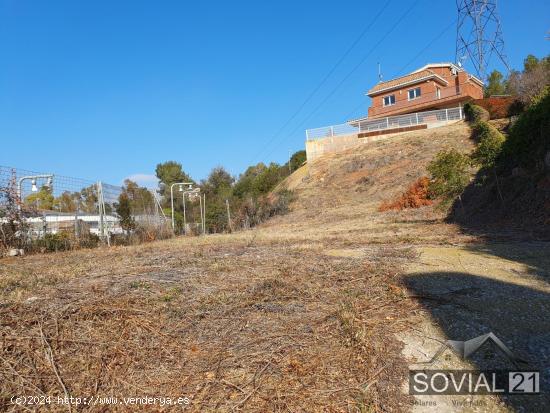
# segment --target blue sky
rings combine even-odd
[[[384,78],[388,79],[431,62],[454,60],[455,44],[455,0],[389,1],[362,1],[332,2],[280,0],[276,2],[241,1],[233,2],[137,1],[44,1],[0,0],[0,164],[119,184],[127,176],[153,174],[156,163],[168,160],[178,160],[195,179],[205,178],[212,167],[222,165],[235,175],[257,161],[285,162],[289,153],[304,148],[304,129],[336,123],[365,114],[370,100],[363,93],[377,81],[377,62],[381,62]],[[528,1],[528,5],[508,0],[499,2],[507,53],[512,67],[519,68],[528,52],[540,56],[550,53],[550,41],[544,39],[550,27],[550,1]],[[275,136],[382,8],[379,18],[299,113],[280,134]],[[446,28],[445,33],[409,65],[404,67]],[[410,6],[410,11],[396,27],[396,22]]]

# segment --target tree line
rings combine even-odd
[[[523,104],[528,105],[541,92],[544,87],[550,83],[550,55],[539,59],[530,53],[524,60],[523,65],[523,70],[512,70],[508,76],[504,76],[499,70],[493,70],[488,77],[484,92],[485,97],[497,95],[512,95],[517,97]]]
[[[237,177],[232,176],[224,167],[218,166],[212,169],[207,178],[197,182],[185,171],[180,163],[175,161],[169,161],[158,164],[155,171],[160,183],[160,192],[162,205],[166,216],[171,216],[171,199],[170,188],[172,184],[182,182],[189,182],[200,189],[200,193],[205,195],[206,225],[207,232],[226,232],[240,228],[247,228],[252,227],[273,215],[283,213],[287,210],[291,195],[288,191],[282,189],[276,193],[271,192],[292,172],[299,168],[306,160],[305,151],[301,150],[293,154],[287,163],[282,164],[274,163],[265,164],[261,162],[248,168]],[[187,196],[185,208],[187,223],[199,222],[200,217],[199,199]],[[176,186],[174,193],[174,217],[178,232],[183,228],[183,195]]]

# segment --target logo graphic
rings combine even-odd
[[[463,359],[467,359],[480,349],[487,341],[492,341],[507,357],[516,367],[525,366],[528,364],[526,361],[516,357],[502,341],[493,333],[489,332],[488,334],[485,334],[466,341],[461,341],[447,340],[430,360],[419,364],[433,364],[443,354],[446,349],[451,349],[452,351]]]
[[[511,370],[498,369],[490,370],[469,370],[419,369],[409,370],[409,394],[425,395],[504,394],[535,394],[540,392],[539,384],[540,378],[540,371],[528,369],[528,363],[514,354],[493,332],[464,341],[449,340],[442,344],[436,353],[429,361],[417,363],[419,365],[432,366],[436,361],[440,360],[442,355],[449,349],[462,360],[470,359],[487,343],[492,343],[498,352],[500,352],[512,363],[515,368]],[[446,356],[444,360],[450,360],[450,356]]]

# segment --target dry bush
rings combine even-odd
[[[263,196],[257,199],[250,197],[242,202],[233,220],[233,225],[237,228],[248,229],[256,226],[270,218],[279,215],[283,215],[289,212],[289,208],[293,198],[293,192],[286,190],[282,190],[276,193],[273,193],[268,196]]]
[[[381,212],[392,210],[401,210],[409,208],[418,208],[430,205],[434,202],[429,197],[429,192],[428,190],[430,181],[428,177],[422,177],[415,181],[397,200],[383,202],[378,209]]]

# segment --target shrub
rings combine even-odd
[[[69,234],[65,232],[61,232],[57,233],[48,233],[44,235],[44,237],[36,241],[36,246],[40,249],[50,252],[64,251],[72,249],[72,245],[71,238]]]
[[[493,126],[487,122],[483,121],[478,121],[474,126],[473,130],[474,136],[478,142],[475,150],[472,155],[472,160],[482,167],[487,168],[493,167],[502,150],[505,139],[504,135],[501,133]]]
[[[294,194],[290,191],[285,189],[278,192],[274,196],[267,205],[266,212],[264,215],[264,219],[270,218],[270,217],[278,215],[283,215],[289,212],[290,204],[294,198]]]
[[[485,121],[490,119],[490,115],[488,111],[483,108],[472,103],[469,102],[464,105],[464,113],[467,121],[473,123],[483,120]]]
[[[305,163],[307,159],[305,150],[302,150],[295,152],[290,159],[290,168],[291,172],[292,172],[299,168]]]
[[[471,161],[468,156],[454,149],[440,151],[428,166],[428,170],[431,175],[431,181],[429,185],[429,191],[430,197],[441,198],[440,207],[447,208],[458,196],[459,200],[461,194],[470,181],[470,173]]]
[[[550,149],[550,86],[547,86],[540,95],[538,95],[521,115],[511,129],[503,148],[503,163],[510,169],[516,166],[519,166],[527,170],[535,171],[544,168],[544,158]]]
[[[283,190],[272,195],[255,198],[250,197],[242,202],[233,223],[242,228],[247,229],[253,227],[274,216],[286,214],[289,210],[289,206],[293,199],[293,193],[287,190]]]
[[[379,210],[381,212],[389,210],[400,210],[410,208],[419,208],[422,206],[432,205],[433,201],[429,197],[429,184],[430,182],[428,177],[421,177],[412,184],[409,187],[405,193],[401,195],[398,199],[392,202],[384,202],[380,205]]]

